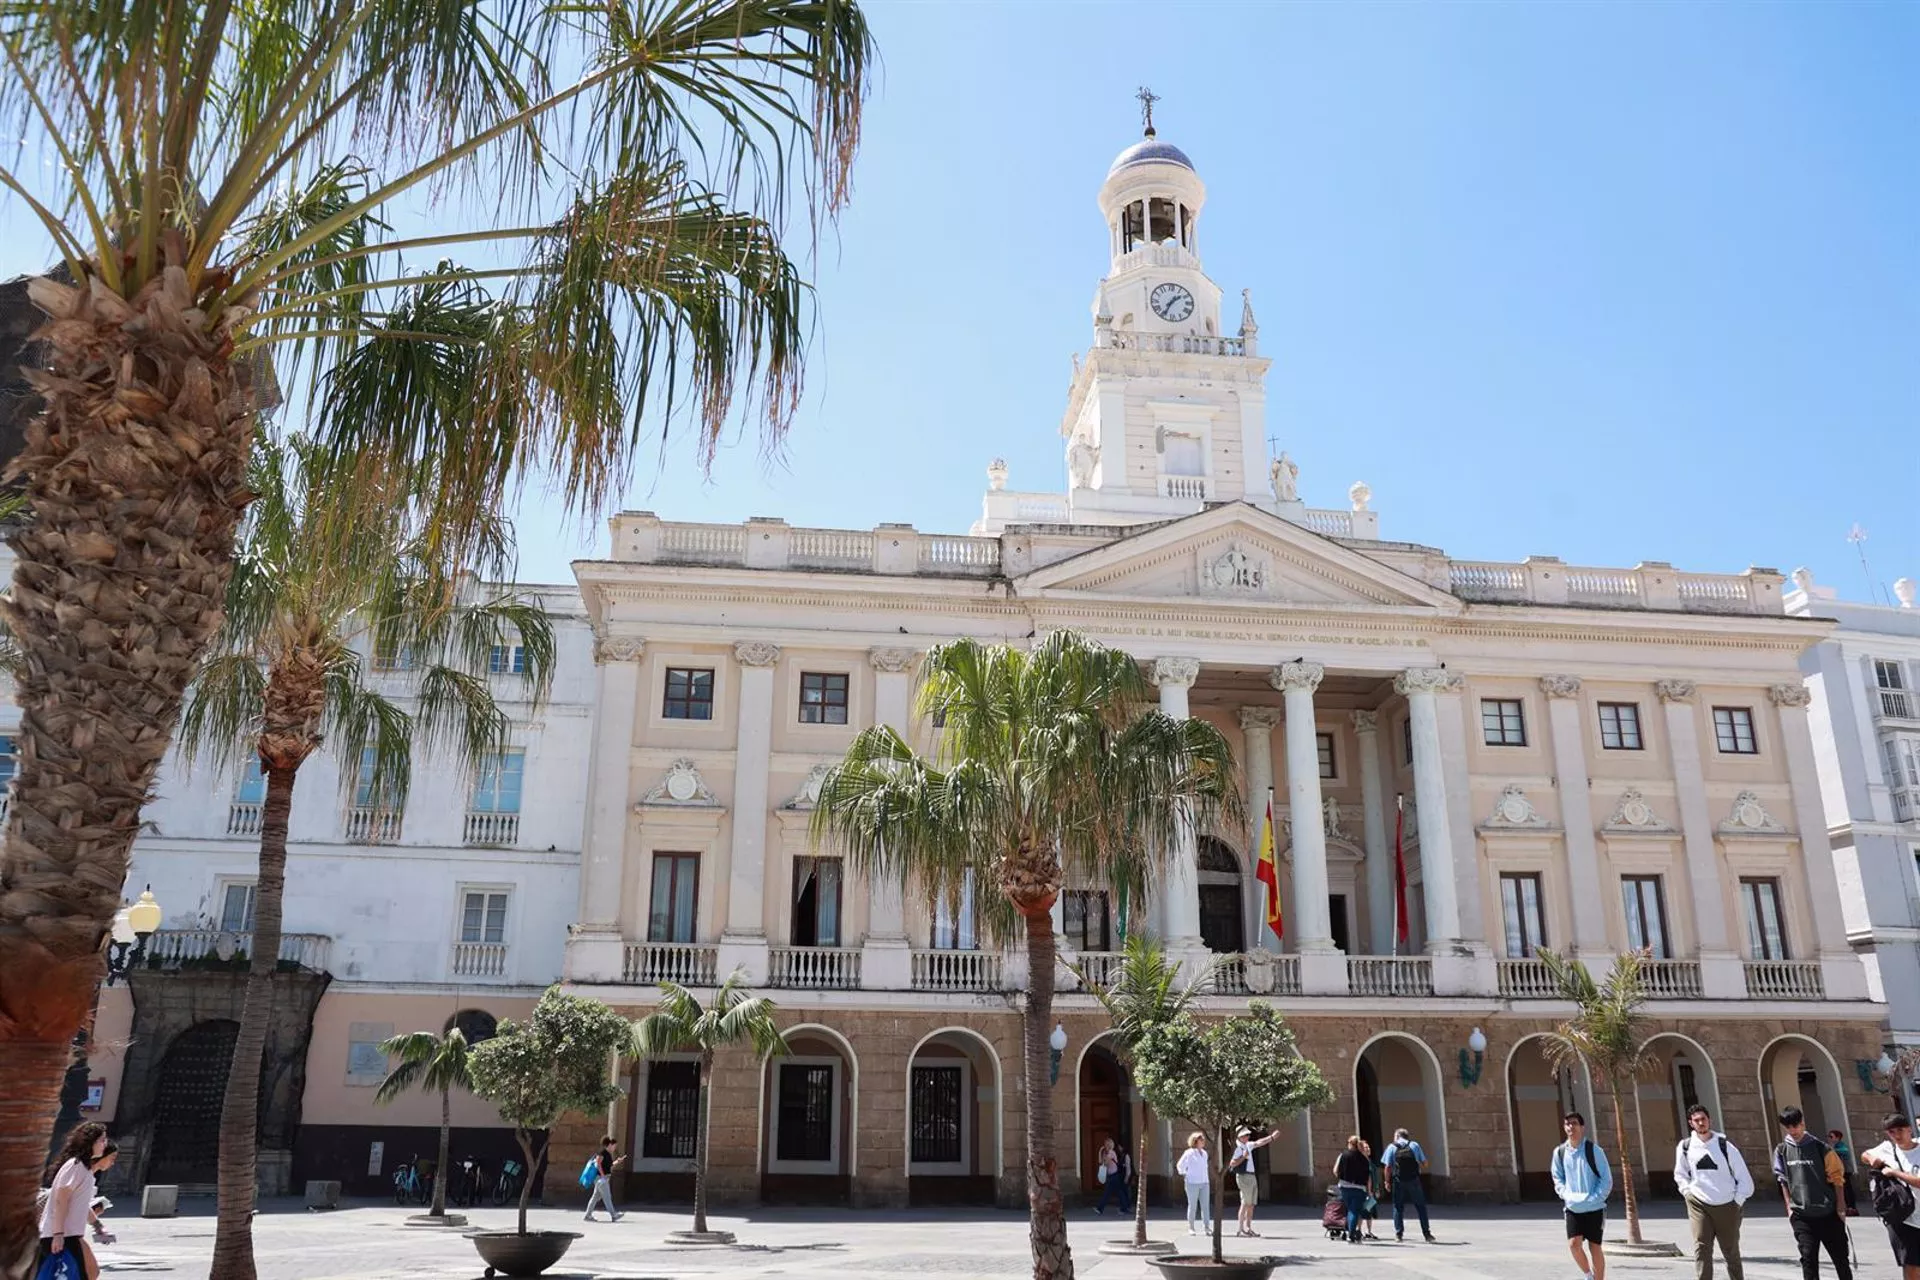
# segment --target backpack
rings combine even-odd
[[[1598,1165],[1593,1142],[1591,1138],[1583,1139],[1582,1150],[1594,1178],[1598,1179],[1599,1175]],[[1555,1173],[1559,1173],[1559,1162],[1564,1152],[1564,1147],[1556,1150],[1555,1159],[1556,1166]]]
[[[1807,1218],[1823,1218],[1833,1216],[1836,1210],[1835,1189],[1827,1179],[1825,1160],[1829,1148],[1820,1140],[1809,1136],[1800,1144],[1784,1141],[1776,1148],[1775,1159],[1784,1176],[1792,1212]]]
[[[1396,1150],[1394,1158],[1394,1175],[1396,1181],[1413,1181],[1418,1179],[1420,1173],[1418,1156],[1414,1152],[1411,1143],[1403,1145],[1396,1143]]]
[[[579,1183],[581,1187],[590,1189],[594,1186],[599,1174],[598,1157],[594,1156],[588,1159],[579,1176]]]
[[[1870,1180],[1870,1192],[1875,1215],[1890,1224],[1904,1224],[1917,1206],[1911,1185],[1876,1170]],[[1905,1170],[1906,1166],[1897,1146],[1892,1148],[1896,1162]]]
[[[1722,1135],[1717,1138],[1717,1143],[1722,1159],[1722,1168],[1726,1170],[1730,1178],[1734,1177],[1731,1164],[1728,1140]],[[1676,1148],[1676,1164],[1683,1162],[1685,1158],[1685,1153],[1691,1139],[1691,1135],[1687,1138],[1681,1139]]]

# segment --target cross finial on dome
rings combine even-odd
[[[1143,85],[1139,89],[1136,96],[1142,105],[1144,132],[1144,136],[1151,138],[1156,136],[1153,121],[1153,104],[1161,99],[1147,87]]]

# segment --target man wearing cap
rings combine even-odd
[[[1229,1165],[1235,1176],[1240,1201],[1236,1235],[1243,1237],[1254,1237],[1259,1235],[1253,1228],[1253,1216],[1258,1198],[1258,1183],[1254,1168],[1253,1151],[1271,1143],[1279,1134],[1278,1127],[1263,1138],[1253,1139],[1251,1127],[1242,1125],[1236,1131],[1236,1142]]]

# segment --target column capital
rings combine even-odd
[[[1464,679],[1442,668],[1411,668],[1404,671],[1395,678],[1395,691],[1403,696],[1409,696],[1416,693],[1430,694],[1456,691],[1464,686]]]
[[[1200,659],[1187,657],[1159,657],[1154,659],[1150,677],[1155,686],[1166,687],[1187,688],[1196,683],[1201,666]]]
[[[761,668],[773,666],[780,658],[781,650],[778,645],[764,641],[742,641],[735,644],[735,657],[740,664],[747,667]]]
[[[1539,686],[1549,699],[1570,699],[1578,697],[1582,687],[1582,683],[1579,677],[1567,674],[1551,674],[1539,677]]]
[[[1694,700],[1696,693],[1696,686],[1693,681],[1681,679],[1664,679],[1656,682],[1656,691],[1661,701],[1667,703],[1677,702],[1690,703]]]
[[[1357,734],[1364,735],[1377,733],[1378,723],[1378,712],[1374,710],[1362,709],[1353,711],[1351,715],[1352,722]]]
[[[613,636],[596,633],[593,648],[593,660],[597,666],[612,662],[628,662],[636,660],[641,656],[645,643],[643,637]]]
[[[1281,708],[1266,706],[1243,706],[1238,713],[1238,721],[1245,732],[1262,731],[1269,732],[1280,725],[1282,718]]]
[[[1784,682],[1771,685],[1768,691],[1772,702],[1780,708],[1803,708],[1809,705],[1811,700],[1811,690],[1802,682]]]
[[[878,672],[889,673],[901,673],[911,670],[921,656],[914,649],[891,647],[876,647],[869,650],[868,657],[870,665]]]
[[[1316,689],[1325,675],[1324,665],[1314,662],[1298,661],[1279,664],[1269,673],[1269,683],[1277,690],[1284,692],[1303,690],[1310,693]]]

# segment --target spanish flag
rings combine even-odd
[[[1256,879],[1267,888],[1266,923],[1278,940],[1283,938],[1283,925],[1274,838],[1273,805],[1273,791],[1270,787],[1260,840]]]

